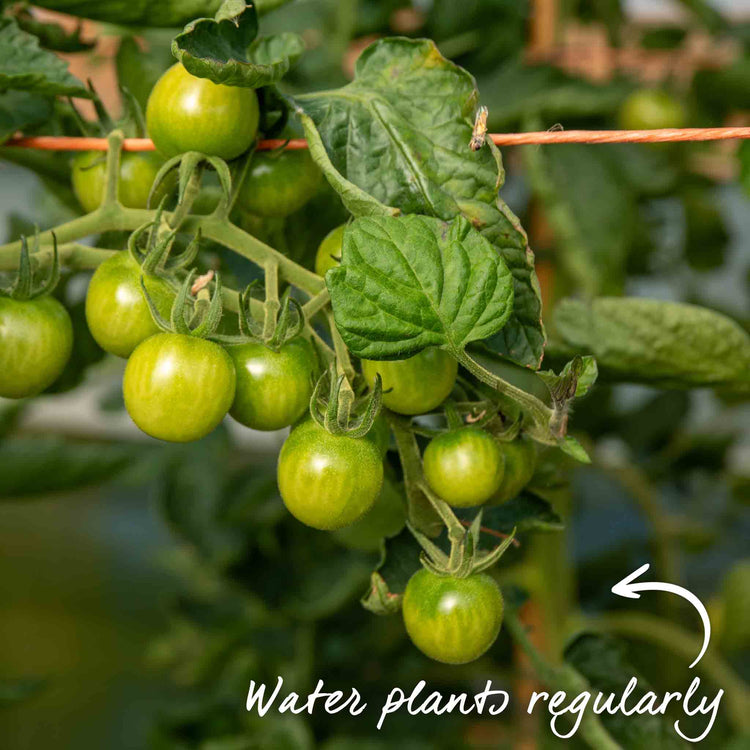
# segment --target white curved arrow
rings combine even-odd
[[[633,583],[637,578],[649,569],[649,564],[645,564],[624,578],[612,587],[611,592],[621,597],[636,599],[640,598],[639,591],[663,591],[676,594],[688,600],[697,610],[701,618],[704,628],[704,639],[700,653],[690,666],[691,669],[699,662],[709,645],[711,633],[711,626],[708,614],[702,602],[693,593],[682,587],[673,584],[662,582],[647,582]]]

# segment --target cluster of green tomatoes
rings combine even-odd
[[[227,415],[251,429],[269,431],[292,427],[278,458],[278,487],[286,507],[300,521],[316,529],[337,532],[343,541],[368,546],[366,529],[380,537],[397,532],[405,521],[404,501],[383,468],[391,432],[384,414],[378,415],[365,434],[333,433],[311,416],[310,403],[322,369],[314,345],[301,333],[275,344],[251,339],[229,345],[212,336],[218,325],[188,324],[189,311],[212,303],[208,290],[181,285],[168,272],[145,269],[136,252],[116,252],[96,269],[88,287],[85,309],[90,333],[103,350],[127,360],[123,381],[124,404],[135,425],[152,437],[177,443],[198,440],[213,431]],[[147,127],[159,153],[123,153],[119,177],[119,200],[129,208],[147,208],[152,185],[164,158],[193,150],[230,161],[245,152],[255,140],[259,121],[258,99],[254,90],[218,85],[191,75],[178,62],[157,83],[147,104]],[[459,578],[422,569],[410,579],[403,600],[403,616],[410,638],[428,656],[447,663],[465,663],[483,654],[498,636],[504,607],[498,584],[483,572]],[[536,461],[535,445],[524,437],[502,443],[482,427],[449,421],[449,428],[431,439],[423,453],[424,479],[432,492],[452,507],[463,508],[499,503],[516,496],[532,477]],[[0,397],[20,398],[38,395],[58,378],[71,355],[73,330],[68,312],[49,292],[49,284],[34,294],[28,282],[0,297]],[[459,369],[455,358],[440,349],[427,349],[405,360],[361,362],[362,377],[371,389],[382,384],[382,405],[395,414],[413,417],[438,411],[454,389]],[[285,216],[302,207],[316,189],[320,174],[306,151],[254,156],[236,202],[241,209],[259,216]],[[75,193],[86,211],[96,210],[103,194],[106,170],[99,155],[85,152],[74,160],[72,177]],[[321,276],[340,261],[344,226],[335,229],[321,242],[314,268]]]

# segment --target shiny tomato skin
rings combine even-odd
[[[621,105],[618,115],[620,127],[629,130],[641,130],[667,128],[680,128],[685,126],[687,119],[687,114],[681,102],[668,92],[657,89],[640,89],[631,94]]]
[[[493,505],[508,501],[516,497],[530,481],[535,471],[537,458],[536,446],[534,442],[527,438],[518,438],[513,441],[498,444],[504,457],[504,471],[502,481],[496,493],[494,493],[488,504]]]
[[[444,401],[453,389],[457,374],[457,361],[449,354],[437,348],[427,348],[416,355],[403,360],[382,361],[362,360],[362,373],[372,388],[376,374],[381,373],[383,389],[383,405],[394,412],[406,415],[414,415],[426,413],[434,409]]]
[[[278,351],[274,351],[260,343],[251,342],[229,347],[228,351],[234,362],[237,374],[237,384],[234,402],[230,411],[231,416],[242,424],[253,429],[265,431],[279,430],[294,423],[307,412],[314,383],[314,377],[317,366],[315,354],[311,345],[306,339],[299,337],[284,344]]]
[[[233,362],[225,350],[216,343],[191,336],[172,333],[159,333],[145,340],[131,354],[126,367],[123,382],[123,391],[126,408],[136,425],[150,436],[170,442],[187,442],[200,439],[214,430],[227,413],[234,399],[236,376]]]
[[[473,427],[466,427],[446,432],[431,440],[424,452],[423,463],[425,478],[431,489],[449,504],[455,507],[472,507],[486,502],[500,488],[504,471],[504,458],[497,441],[488,433]]]
[[[70,357],[73,343],[73,326],[68,312],[58,300],[49,296],[43,296],[30,300],[15,300],[0,296],[0,397],[17,399],[37,395],[50,386],[61,374]]]
[[[498,636],[502,622],[504,609],[503,600],[499,587],[491,577],[484,573],[473,574],[466,578],[436,575],[426,569],[421,569],[410,578],[404,594],[402,610],[407,633],[416,647],[426,655],[437,661],[454,665],[465,664],[478,658],[490,648]]]
[[[160,330],[154,321],[141,288],[141,268],[128,251],[122,251],[109,258],[97,268],[89,284],[85,306],[86,318],[91,334],[102,349],[119,357],[127,358],[140,343]],[[151,275],[144,275],[144,282],[150,296],[163,318],[169,319],[175,292],[165,279]]]
[[[248,150],[256,136],[259,120],[259,108],[257,96],[253,89],[216,84],[208,79],[192,76],[180,62],[166,71],[157,82],[149,97],[146,112],[147,130],[158,150],[168,158],[189,151],[195,151],[229,160],[236,158]]]
[[[278,485],[282,499],[290,513],[303,523],[319,530],[334,530],[351,524],[370,510],[380,494],[383,482],[383,465],[381,456],[375,444],[367,439],[332,435],[310,418],[298,424],[291,432],[280,452],[277,470]]]
[[[118,183],[119,200],[125,207],[143,209],[149,207],[149,194],[155,178],[164,161],[162,157],[152,152],[134,153],[124,152],[121,156],[120,173]],[[92,212],[101,205],[105,186],[106,152],[90,151],[79,154],[74,158],[71,167],[71,176],[74,193],[85,212]],[[155,193],[151,203],[151,207],[156,207],[164,196],[175,186],[176,180],[172,177],[168,177]]]
[[[248,172],[239,193],[236,206],[239,210],[263,217],[285,217],[302,208],[313,196],[317,191],[321,182],[321,172],[310,156],[309,151],[305,149],[272,153],[261,152],[254,155]]]
[[[342,545],[350,549],[373,552],[379,550],[383,538],[394,536],[402,530],[406,521],[406,512],[405,499],[402,491],[390,480],[386,478],[379,496],[371,509],[355,522],[334,532],[334,538]]]
[[[328,270],[339,265],[342,253],[343,238],[346,225],[340,225],[327,234],[320,244],[317,251],[315,261],[315,272],[323,278]]]

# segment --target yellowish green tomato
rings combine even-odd
[[[289,150],[278,153],[261,152],[254,155],[248,172],[240,190],[236,205],[237,209],[263,217],[285,217],[302,208],[315,194],[319,188],[321,180],[321,172],[311,157],[308,150]]]
[[[623,103],[618,114],[619,124],[622,129],[633,130],[640,130],[684,127],[687,120],[687,114],[681,102],[668,92],[657,89],[641,89],[630,95]]]
[[[493,645],[500,631],[504,610],[503,598],[496,582],[486,573],[473,574],[465,578],[437,575],[425,569],[421,569],[410,578],[403,597],[402,609],[406,630],[414,645],[427,656],[437,661],[455,665],[468,663],[480,657]]]
[[[150,436],[170,442],[187,442],[200,439],[214,430],[226,415],[234,399],[236,377],[234,363],[225,350],[216,343],[192,336],[173,333],[160,333],[145,340],[132,353],[126,366],[123,383],[123,392],[126,409],[137,426]]]
[[[120,171],[118,181],[119,200],[125,207],[143,209],[149,207],[149,195],[156,176],[164,161],[163,157],[153,152],[134,153],[124,152],[121,156]],[[84,211],[90,212],[101,206],[106,180],[106,152],[88,151],[80,154],[73,159],[71,176],[74,193]],[[151,204],[154,208],[175,185],[175,179],[168,177],[159,187],[152,199]]]
[[[49,296],[43,296],[28,300],[16,300],[0,296],[0,397],[17,399],[37,395],[51,385],[61,374],[70,357],[73,343],[73,329],[69,313],[58,300]]]
[[[206,78],[199,78],[189,73],[179,62],[165,72],[155,85],[149,97],[146,112],[147,130],[158,150],[166,156],[171,157],[189,151],[195,151],[229,160],[236,158],[248,150],[255,138],[259,122],[259,105],[254,89],[216,84]]]
[[[382,380],[384,407],[401,414],[410,415],[424,414],[436,408],[446,399],[454,387],[458,368],[456,360],[449,354],[437,348],[427,348],[416,355],[403,360],[381,361],[361,360],[363,375],[372,388],[376,374],[380,373]]]
[[[102,349],[119,357],[127,358],[140,343],[160,330],[155,323],[141,288],[141,267],[126,250],[117,253],[99,266],[90,281],[85,304],[86,319],[91,334]],[[175,294],[172,288],[165,279],[152,275],[144,275],[143,279],[148,293],[161,315],[168,320]]]
[[[455,507],[472,507],[486,502],[499,488],[503,478],[504,468],[504,458],[498,443],[488,432],[472,427],[465,427],[446,432],[431,440],[424,452],[423,463],[425,478],[431,489],[449,504]]]
[[[316,253],[315,264],[315,272],[323,278],[328,270],[340,264],[342,253],[343,238],[346,225],[342,225],[335,228],[330,232],[326,236],[321,242]]]
[[[383,466],[381,454],[374,442],[365,438],[354,438],[346,435],[334,436],[310,418],[295,426],[280,451],[277,472],[278,487],[283,501],[292,515],[304,524],[320,530],[334,530],[351,524],[370,510],[379,496],[383,482]]]
[[[304,338],[298,337],[284,344],[278,351],[274,351],[260,343],[246,343],[230,347],[228,351],[234,362],[237,373],[237,384],[234,402],[229,414],[243,425],[258,430],[268,431],[281,429],[294,423],[308,410],[317,363],[311,344]]]
[[[532,478],[536,467],[537,456],[535,443],[527,438],[519,438],[511,442],[498,443],[504,458],[504,471],[501,484],[490,500],[489,504],[497,504],[507,501],[516,497]]]
[[[392,481],[385,479],[380,495],[373,506],[363,517],[351,524],[334,532],[334,536],[339,543],[348,548],[365,551],[377,551],[383,538],[393,536],[399,532],[404,526],[406,519],[405,499],[402,493]]]

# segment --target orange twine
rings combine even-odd
[[[495,134],[489,136],[496,145],[502,146],[532,144],[587,143],[626,143],[641,142],[646,143],[725,140],[734,139],[750,139],[750,127],[721,127],[717,128],[700,128],[637,130],[612,130],[594,131],[582,130]],[[5,146],[64,151],[107,150],[108,143],[107,138],[50,136],[15,137],[6,141]],[[283,147],[289,150],[307,149],[307,141],[303,139],[259,141],[258,150],[271,150]],[[153,142],[147,138],[128,138],[123,140],[123,150],[128,151],[150,151],[155,149]]]

